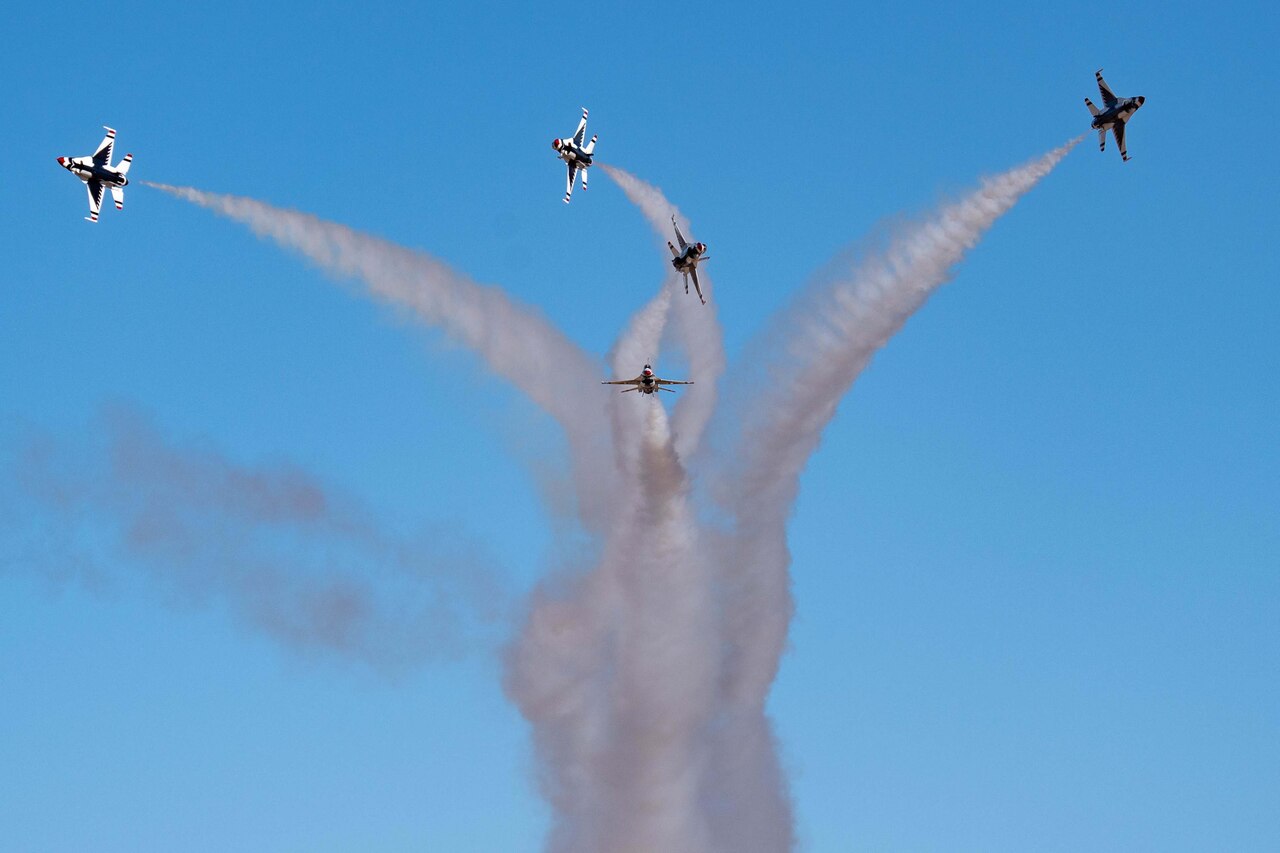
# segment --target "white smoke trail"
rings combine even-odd
[[[716,315],[669,287],[637,315],[613,355],[622,376],[639,349],[656,348],[667,310],[676,312],[680,342],[690,356],[693,385],[669,425],[658,400],[643,399],[613,408],[615,441],[636,443],[634,452],[584,452],[578,444],[595,440],[606,409],[528,389],[530,362],[575,364],[568,381],[599,392],[598,379],[576,347],[495,294],[481,305],[472,285],[428,258],[302,214],[277,211],[253,201],[167,189],[239,219],[330,269],[363,277],[376,295],[411,305],[484,355],[497,372],[521,386],[564,425],[579,465],[579,502],[599,509],[600,559],[588,572],[547,580],[534,592],[520,636],[509,648],[504,686],[533,728],[542,789],[554,812],[548,848],[556,853],[653,850],[788,851],[796,845],[792,809],[765,703],[777,672],[792,613],[785,528],[801,471],[841,398],[866,364],[992,224],[1064,156],[1073,143],[999,177],[900,236],[882,256],[868,260],[841,282],[811,295],[778,324],[787,348],[779,355],[767,408],[748,408],[732,467],[717,472],[718,492],[734,523],[725,534],[697,525],[682,457],[696,448],[716,402],[715,381],[725,364]],[[604,169],[642,209],[661,237],[671,209],[659,191],[617,169]],[[517,329],[527,338],[511,351],[493,336]]]
[[[362,279],[372,296],[409,309],[426,323],[443,328],[449,335],[481,356],[495,373],[510,381],[559,422],[569,436],[584,519],[593,527],[605,523],[598,509],[606,504],[613,478],[599,461],[607,454],[605,409],[597,392],[598,370],[593,360],[531,308],[516,303],[500,289],[477,284],[435,258],[308,214],[276,208],[252,199],[151,182],[143,183],[248,225],[255,233],[297,251],[328,272]],[[546,381],[553,374],[559,381]]]
[[[717,662],[711,571],[699,551],[686,475],[673,446],[665,412],[657,400],[646,399],[634,476],[627,478],[625,508],[620,510],[599,565],[563,594],[546,585],[536,595],[521,639],[513,645],[506,688],[533,725],[539,753],[545,761],[544,790],[558,812],[548,848],[559,853],[584,851],[712,850],[712,841],[701,798]]]
[[[785,349],[770,376],[771,398],[768,406],[750,409],[731,468],[720,473],[720,496],[734,519],[734,532],[719,562],[725,597],[725,668],[720,681],[722,724],[716,726],[713,778],[724,780],[719,793],[730,801],[726,811],[738,817],[718,826],[731,834],[729,849],[788,849],[791,841],[777,832],[779,825],[791,825],[785,788],[769,788],[768,779],[784,785],[764,705],[779,666],[793,612],[785,529],[798,489],[799,476],[842,397],[878,350],[952,273],[954,267],[987,230],[1067,154],[1079,138],[1003,175],[984,181],[978,190],[902,233],[883,254],[866,260],[843,280],[810,295],[778,322]],[[756,845],[772,833],[775,843],[757,848],[740,845]]]
[[[676,299],[673,304],[679,344],[689,358],[690,375],[696,380],[675,408],[674,425],[676,447],[682,458],[687,459],[696,451],[717,404],[718,382],[726,367],[722,330],[719,324],[712,280],[705,267],[701,267],[699,279],[708,304],[703,305],[695,298]],[[660,189],[619,168],[606,164],[599,164],[605,173],[622,189],[630,201],[638,207],[659,239],[663,258],[670,260],[664,244],[674,237],[670,223],[674,214],[687,239],[693,239],[691,224],[674,205],[670,203]],[[682,277],[669,270],[666,282],[667,290],[682,290]]]
[[[672,297],[670,289],[664,287],[648,304],[634,315],[615,345],[609,359],[616,379],[628,379],[639,373],[642,364],[656,359],[668,316]],[[621,470],[626,473],[634,468],[637,444],[629,433],[633,431],[637,412],[651,401],[640,399],[643,395],[637,392],[625,392],[615,387],[611,396],[610,413],[612,422],[614,451]]]

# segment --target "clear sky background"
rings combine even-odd
[[[1277,316],[1276,11],[1263,3],[891,4],[874,10],[770,4],[594,5],[231,3],[200,5],[32,3],[6,12],[0,340],[0,848],[8,850],[539,850],[547,826],[526,725],[502,694],[500,650],[510,626],[395,672],[272,639],[216,597],[176,589],[111,545],[108,518],[80,518],[73,543],[55,511],[26,495],[11,473],[34,440],[87,449],[101,443],[104,406],[126,406],[168,445],[218,454],[240,466],[296,465],[391,529],[435,533],[500,569],[514,603],[561,555],[537,471],[561,463],[554,425],[469,355],[232,223],[135,183],[96,226],[85,222],[85,190],[54,159],[91,153],[108,123],[136,159],[131,177],[241,194],[313,213],[426,251],[538,308],[578,343],[601,354],[661,281],[666,266],[642,217],[599,169],[567,208],[551,138],[570,134],[585,104],[601,158],[662,187],[708,245],[735,382],[752,383],[752,337],[832,258],[882,229],[1086,131],[1099,66],[1118,94],[1148,98],[1128,128],[1129,164],[1091,135],[975,247],[954,278],[884,349],[847,398],[805,475],[790,534],[797,616],[772,703],[805,850],[1277,850],[1280,842],[1280,483]]]

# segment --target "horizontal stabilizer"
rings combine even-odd
[[[122,187],[111,187],[111,194],[117,210],[123,210],[124,192]]]
[[[130,153],[125,155],[125,156],[116,168],[121,175],[127,174],[131,166],[133,155]]]
[[[1093,116],[1097,116],[1100,111],[1092,102],[1089,98],[1085,98],[1085,103],[1087,107],[1090,111]]]

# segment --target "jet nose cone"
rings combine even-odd
[[[57,161],[61,166],[65,166],[67,159],[66,157],[57,157]]]

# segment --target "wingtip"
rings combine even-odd
[[[104,130],[106,130],[109,136],[114,137],[116,133],[115,129],[104,125]]]

